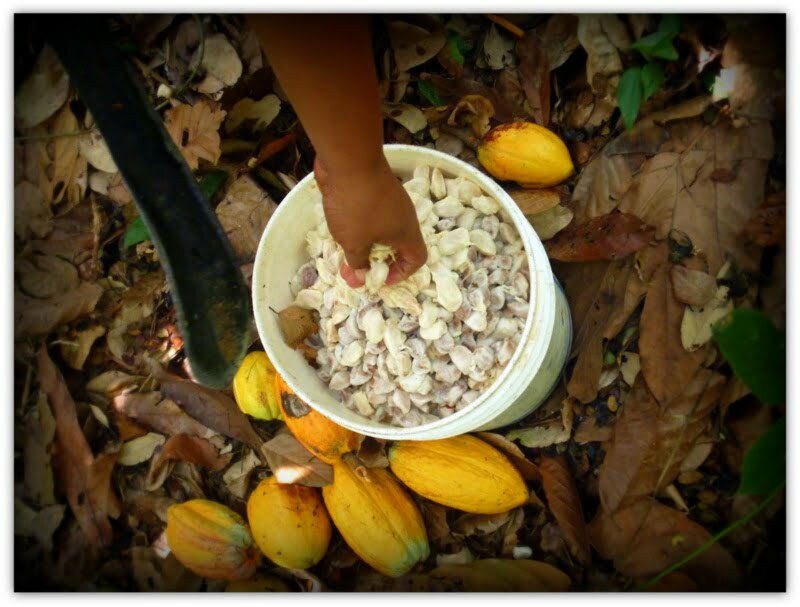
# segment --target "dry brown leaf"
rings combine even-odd
[[[684,347],[687,351],[696,350],[710,341],[712,337],[712,326],[727,316],[734,306],[729,294],[730,288],[726,285],[720,285],[711,300],[700,306],[686,305],[681,325],[681,340]],[[722,277],[729,266],[726,264],[718,275]]]
[[[573,214],[571,210],[563,205],[558,205],[535,215],[527,215],[526,217],[538,236],[540,240],[544,241],[552,238],[569,226],[573,219]]]
[[[215,94],[225,87],[233,86],[241,77],[243,69],[242,63],[237,53],[224,34],[219,33],[206,37],[204,44],[204,50],[200,64],[205,73],[205,79],[191,86],[200,92],[208,94]],[[195,59],[192,63],[196,63]]]
[[[723,264],[727,255],[732,255],[743,271],[756,271],[761,251],[740,236],[744,226],[763,199],[763,191],[768,164],[773,154],[774,146],[770,124],[756,122],[737,129],[725,118],[708,127],[699,119],[671,123],[668,129],[670,136],[660,153],[649,159],[642,167],[637,179],[637,187],[630,189],[619,204],[619,210],[635,215],[656,229],[656,237],[663,240],[672,229],[684,232],[695,246],[709,261],[709,273],[716,274]],[[737,180],[728,183],[712,181],[711,175],[716,169],[737,166]]]
[[[557,14],[550,17],[544,24],[537,26],[536,31],[539,35],[541,47],[545,53],[550,71],[555,70],[567,61],[579,44],[577,35],[578,17],[574,15],[564,14]]]
[[[186,568],[171,553],[163,559],[152,546],[132,546],[128,552],[131,562],[129,566],[139,591],[146,592],[198,592],[203,584],[203,579]]]
[[[85,385],[87,392],[93,392],[107,396],[111,396],[125,389],[133,389],[141,385],[145,378],[141,376],[136,376],[117,370],[111,370],[103,372],[89,380]]]
[[[386,441],[365,436],[360,444],[356,454],[359,461],[367,468],[386,468],[390,465],[386,451]]]
[[[394,21],[388,24],[388,31],[394,55],[395,63],[398,72],[405,72],[426,62],[437,55],[446,43],[446,37],[442,31],[431,32],[415,25],[400,21]]]
[[[112,404],[112,411],[135,420],[158,432],[171,436],[184,434],[206,438],[214,436],[215,432],[190,416],[179,407],[174,401],[163,397],[160,392],[138,393],[126,393],[115,397]],[[119,416],[112,416],[115,423],[119,421]]]
[[[517,42],[516,49],[519,60],[519,65],[518,69],[520,81],[531,109],[535,122],[543,126],[548,126],[550,119],[550,67],[543,41],[535,30],[530,30],[522,39]]]
[[[126,466],[135,466],[150,459],[157,448],[165,443],[165,438],[163,435],[151,432],[123,443],[120,449],[118,459],[119,465]]]
[[[72,511],[91,546],[96,549],[109,544],[112,539],[112,530],[108,517],[113,514],[115,504],[110,483],[110,474],[116,456],[95,458],[79,425],[74,402],[60,373],[53,363],[43,346],[37,356],[39,380],[42,390],[46,393],[56,421],[56,457],[58,477]]]
[[[246,499],[249,486],[249,482],[253,472],[262,463],[253,450],[247,449],[244,457],[231,464],[223,476],[223,480],[230,493],[240,499]]]
[[[15,290],[14,295],[14,322],[15,340],[28,336],[45,334],[94,310],[97,302],[103,293],[102,288],[95,284],[82,281],[77,288],[45,300],[31,297]]]
[[[298,484],[313,487],[321,487],[333,483],[333,470],[331,466],[318,459],[312,454],[288,431],[278,435],[262,445],[261,450],[276,480],[281,483]]]
[[[30,128],[38,125],[53,115],[67,100],[69,89],[69,77],[55,52],[49,45],[45,45],[37,58],[29,75],[19,86],[15,93],[14,106],[14,114],[15,125],[19,128]]]
[[[60,348],[62,357],[67,364],[74,369],[81,371],[95,341],[106,333],[106,329],[101,325],[95,325],[86,329],[78,331],[73,334],[68,335],[66,341],[62,341]]]
[[[45,139],[38,142],[39,188],[46,202],[57,205],[66,199],[69,207],[76,205],[83,199],[86,189],[88,178],[87,161],[79,154],[79,137],[60,137],[52,139]],[[34,135],[41,136],[75,132],[79,130],[79,124],[68,104],[49,120],[34,129]]]
[[[243,175],[234,182],[227,191],[224,198],[216,208],[215,213],[240,263],[246,263],[254,260],[256,251],[262,234],[269,220],[277,206],[263,189],[259,187],[249,175]]]
[[[506,68],[499,73],[495,82],[495,88],[502,98],[506,100],[515,107],[524,107],[526,100],[524,90],[520,81],[518,70],[511,68]]]
[[[526,480],[540,480],[540,475],[537,466],[529,460],[518,446],[500,434],[489,432],[479,432],[475,435],[496,448],[509,458],[514,465]]]
[[[209,428],[218,432],[225,436],[241,441],[255,450],[259,450],[263,442],[259,436],[252,427],[248,418],[238,407],[234,400],[221,391],[210,389],[190,381],[162,381],[160,391],[166,397],[173,400],[187,413],[193,418]]]
[[[635,383],[631,392],[627,397],[614,427],[613,438],[606,449],[606,456],[599,469],[599,490],[602,507],[607,512],[615,512],[625,496],[628,495],[630,486],[647,454],[655,447],[657,435],[658,406],[644,381],[641,379]]]
[[[714,295],[717,290],[717,283],[714,277],[705,272],[694,270],[678,264],[671,267],[671,277],[673,290],[676,298],[679,302],[697,306],[701,306],[708,302]]]
[[[239,101],[232,107],[227,116],[225,122],[225,128],[228,133],[235,131],[241,124],[247,120],[254,121],[253,130],[258,131],[267,128],[278,115],[280,113],[281,105],[280,99],[274,94],[270,94],[265,96],[258,101],[248,98],[243,99]]]
[[[619,369],[625,382],[630,386],[632,386],[641,369],[641,364],[639,354],[634,352],[625,351],[619,353]]]
[[[609,214],[596,217],[585,224],[573,225],[562,232],[545,246],[549,258],[567,262],[607,260],[621,259],[641,249],[652,240],[653,228],[643,223],[637,216],[614,212]]]
[[[577,427],[573,436],[573,440],[577,443],[581,444],[585,444],[596,441],[603,442],[610,440],[614,435],[614,426],[598,426],[596,417],[590,417],[584,419]]]
[[[617,206],[634,183],[634,178],[649,156],[656,154],[669,136],[668,130],[663,126],[675,121],[690,118],[702,114],[710,104],[710,98],[706,96],[694,98],[673,106],[662,112],[654,113],[642,118],[633,129],[628,130],[605,146],[602,150],[582,171],[574,189],[572,209],[579,223],[584,223],[594,217],[609,213]]]
[[[53,549],[53,535],[62,522],[66,508],[63,504],[56,504],[45,507],[37,511],[31,508],[18,498],[15,498],[14,507],[14,536],[18,535],[35,538],[45,554],[49,555]]]
[[[48,506],[56,503],[54,492],[54,480],[51,459],[53,450],[52,445],[56,430],[56,422],[49,406],[45,394],[40,392],[35,406],[28,411],[25,422],[25,440],[23,450],[23,495],[28,502],[40,507]]]
[[[663,578],[648,588],[648,592],[668,592],[672,593],[679,592],[698,592],[698,586],[689,576],[679,571],[674,571]],[[648,580],[643,579],[638,582],[643,583]]]
[[[22,258],[17,260],[14,267],[16,283],[20,290],[27,295],[42,299],[48,299],[75,289],[80,285],[77,269],[72,264],[58,257],[50,255],[34,255],[29,257]]]
[[[518,189],[506,191],[525,215],[535,215],[546,211],[560,204],[562,195],[564,191],[562,187],[553,187],[555,188],[535,189]]]
[[[642,373],[652,393],[662,405],[666,404],[683,391],[703,361],[705,353],[702,349],[687,353],[682,344],[680,329],[684,312],[684,306],[674,298],[670,276],[670,264],[664,263],[655,273],[646,296],[640,324],[639,347]]]
[[[14,195],[14,232],[20,240],[27,241],[29,237],[44,238],[53,230],[52,210],[49,204],[45,201],[39,188],[28,181],[22,181],[15,186]]]
[[[149,490],[160,487],[167,475],[168,464],[173,460],[178,460],[200,465],[212,472],[219,471],[229,464],[233,454],[229,453],[221,455],[216,447],[209,441],[199,437],[182,434],[171,437],[156,454],[151,461],[146,482]]]
[[[130,327],[150,317],[155,310],[158,300],[166,289],[166,279],[163,270],[159,270],[142,275],[133,286],[122,295],[120,305],[110,326],[106,339],[109,351],[117,360],[121,360],[127,349],[130,338],[128,331]]]
[[[600,488],[601,502],[606,512],[614,512],[626,499],[636,496],[649,495],[665,488],[677,478],[681,470],[681,465],[693,450],[708,424],[711,411],[718,405],[725,382],[723,375],[701,368],[691,381],[684,392],[666,406],[659,409],[640,379],[624,404],[623,412],[615,426],[615,435],[600,469]]]
[[[475,80],[467,78],[446,78],[437,74],[423,74],[422,79],[427,80],[433,85],[444,102],[455,102],[467,95],[480,95],[490,100],[495,110],[495,119],[502,123],[527,119],[527,113],[523,108],[514,104],[501,96],[498,91]]]
[[[547,563],[525,559],[520,560],[502,559],[483,559],[468,564],[456,565],[445,565],[430,571],[431,591],[466,592],[561,592],[569,589],[571,582],[567,575],[558,569]]]
[[[494,116],[495,111],[491,101],[480,95],[466,95],[454,107],[447,120],[447,125],[464,127],[469,126],[476,137],[483,137],[490,129],[489,119]]]
[[[506,434],[505,438],[510,441],[518,440],[524,446],[531,448],[544,448],[556,444],[564,443],[569,440],[571,433],[569,429],[565,428],[560,419],[543,424],[531,427],[514,430]]]
[[[556,457],[542,457],[539,464],[545,495],[551,512],[555,518],[566,539],[573,557],[582,564],[587,565],[591,562],[591,555],[588,536],[580,499],[573,475],[564,456]]]
[[[180,104],[170,109],[165,112],[165,126],[173,141],[180,151],[189,166],[193,170],[198,168],[200,158],[216,165],[221,154],[219,128],[227,112],[219,109],[220,105],[202,100],[192,106]]]
[[[785,246],[786,238],[786,215],[785,192],[779,192],[770,195],[759,205],[744,227],[743,233],[746,238],[762,247],[773,246]]]
[[[586,126],[597,127],[609,119],[616,107],[616,92],[620,74],[623,68],[619,50],[626,50],[631,42],[627,35],[623,24],[616,15],[598,15],[582,14],[578,16],[577,36],[580,43],[587,52],[586,79],[594,95],[594,106],[586,121]]]
[[[307,337],[317,332],[318,325],[311,310],[294,306],[289,306],[279,312],[278,316],[279,326],[284,339],[289,346],[294,348],[301,344]]]
[[[592,544],[603,558],[613,560],[616,570],[627,576],[648,579],[682,558],[708,541],[712,535],[681,512],[663,505],[650,497],[644,497],[611,515],[601,509],[589,526],[589,533]],[[740,573],[735,561],[724,547],[718,542],[683,566],[681,571],[691,577],[702,591],[733,591],[741,582]]]
[[[418,107],[405,103],[389,103],[385,102],[382,107],[383,117],[391,119],[407,129],[411,134],[416,133],[427,127],[428,123],[424,113]]]
[[[575,264],[578,270],[561,275],[567,278],[564,283],[568,298],[572,303],[573,325],[576,329],[572,352],[578,359],[567,387],[569,394],[583,403],[591,402],[596,396],[603,365],[603,350],[605,342],[615,337],[644,297],[647,286],[639,277],[634,267],[634,257],[609,263],[599,262],[584,264]]]

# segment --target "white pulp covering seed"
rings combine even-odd
[[[296,305],[319,312],[320,330],[305,342],[316,350],[317,374],[333,390],[338,392],[346,406],[367,418],[401,427],[417,426],[446,417],[470,404],[493,383],[516,351],[529,309],[530,281],[524,248],[516,230],[496,199],[485,194],[477,184],[464,177],[448,178],[437,168],[419,166],[404,186],[414,204],[428,251],[428,262],[406,281],[392,286],[384,285],[395,254],[390,247],[374,244],[364,287],[351,289],[337,271],[344,260],[342,248],[331,237],[320,205],[314,211],[320,222],[306,237],[309,261],[300,268],[290,285]]]

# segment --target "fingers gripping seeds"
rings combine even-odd
[[[477,399],[496,379],[515,352],[529,311],[530,275],[522,240],[499,203],[466,177],[448,178],[439,169],[421,166],[404,185],[415,205],[428,252],[428,262],[407,280],[391,286],[384,285],[395,254],[390,247],[374,244],[364,287],[352,290],[337,272],[345,256],[328,231],[321,205],[316,210],[319,225],[306,236],[309,261],[298,270],[291,284],[295,305],[319,312],[319,332],[305,341],[316,350],[317,374],[331,389],[339,393],[344,404],[364,417],[402,427],[417,426],[450,415]]]

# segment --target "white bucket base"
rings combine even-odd
[[[566,300],[553,275],[544,248],[533,229],[516,204],[495,181],[461,160],[425,147],[402,145],[386,145],[383,150],[394,172],[403,179],[409,178],[418,164],[438,168],[449,177],[464,176],[478,184],[482,190],[498,200],[520,234],[527,257],[530,274],[530,311],[516,352],[493,384],[475,401],[452,415],[421,426],[405,428],[369,420],[347,408],[319,378],[300,353],[289,347],[282,338],[275,312],[291,305],[293,300],[289,284],[296,271],[308,260],[305,235],[316,227],[317,217],[313,210],[322,200],[312,174],[303,179],[284,199],[270,220],[259,244],[253,272],[253,308],[258,331],[266,351],[275,368],[295,393],[312,407],[338,424],[362,434],[388,440],[432,440],[507,425],[527,415],[545,400],[558,380],[568,355],[571,339],[571,322]]]

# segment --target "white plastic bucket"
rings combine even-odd
[[[384,153],[395,174],[406,180],[418,165],[437,167],[450,177],[467,176],[499,201],[513,221],[522,239],[530,270],[530,311],[516,352],[496,381],[473,403],[448,417],[420,426],[404,428],[369,420],[348,409],[317,375],[301,354],[288,346],[282,338],[276,312],[290,305],[294,301],[288,284],[299,267],[308,261],[305,235],[316,226],[316,214],[310,210],[322,199],[312,173],[303,179],[283,200],[269,222],[259,244],[253,274],[253,304],[256,323],[262,343],[276,369],[295,393],[312,407],[340,425],[362,434],[384,439],[424,440],[445,438],[469,432],[492,429],[513,423],[530,413],[546,399],[558,381],[569,351],[572,335],[570,315],[565,297],[555,281],[544,249],[535,232],[515,203],[496,182],[471,166],[449,155],[423,147],[403,145],[385,145]]]

